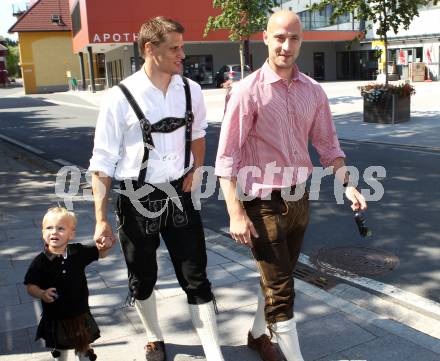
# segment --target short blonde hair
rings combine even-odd
[[[55,216],[61,218],[67,218],[72,222],[73,228],[76,228],[77,220],[77,218],[74,212],[70,211],[63,207],[51,207],[53,208],[49,208],[43,218],[42,223],[42,227],[44,230],[44,225],[47,220],[50,216]]]
[[[139,32],[138,43],[139,50],[142,57],[145,57],[145,43],[151,43],[157,45],[159,45],[164,42],[168,33],[176,32],[177,33],[184,34],[184,27],[178,22],[172,19],[161,16],[157,16],[146,21],[142,24]]]

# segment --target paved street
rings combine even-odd
[[[440,94],[440,82],[426,83],[415,83],[417,91],[412,100],[412,118],[410,122],[396,125],[378,125],[362,123],[362,101],[357,87],[366,82],[331,82],[323,84],[330,101],[337,129],[350,164],[359,168],[361,176],[369,166],[383,166],[386,170],[386,176],[381,180],[386,192],[380,202],[370,202],[367,220],[374,236],[365,241],[360,240],[349,207],[335,204],[332,177],[323,178],[318,199],[311,202],[311,221],[302,253],[311,258],[323,248],[333,248],[338,246],[369,247],[395,255],[400,262],[392,272],[387,271],[371,276],[374,280],[386,283],[440,303],[440,290],[437,286],[440,275],[438,264],[440,257],[439,241],[440,225],[436,220],[440,210],[440,203],[431,195],[439,193],[440,157],[439,147],[440,133],[440,103],[436,94]],[[5,96],[0,101],[0,134],[29,145],[47,159],[55,160],[60,164],[75,164],[86,169],[92,148],[94,127],[99,105],[105,92],[68,92],[22,97],[22,89],[1,89]],[[222,112],[224,107],[224,89],[205,89],[204,94],[208,112],[209,125],[207,136],[207,147],[206,165],[214,165]],[[223,201],[218,199],[218,185],[216,193],[203,201],[203,218],[207,227],[217,232],[228,233],[228,220]],[[317,157],[312,150],[314,165],[320,165]],[[360,186],[368,191],[372,188],[361,181]]]
[[[310,361],[360,360],[379,361],[440,361],[440,315],[413,310],[343,283],[327,291],[297,279],[296,284],[297,293],[295,315],[305,360]],[[0,267],[2,271],[0,278],[0,360],[5,361],[50,360],[49,354],[33,339],[41,310],[38,302],[28,296],[21,282],[29,262],[41,250],[40,223],[45,209],[59,201],[53,194],[53,175],[39,159],[1,142],[0,155],[3,160],[0,164]],[[245,346],[245,340],[256,306],[257,273],[250,255],[220,234],[207,230],[208,254],[208,273],[214,289],[220,311],[219,325],[222,348],[227,361],[258,361],[256,354]],[[145,342],[141,325],[133,309],[124,304],[127,289],[125,265],[119,248],[115,247],[107,258],[91,265],[87,272],[91,294],[90,301],[92,309],[103,334],[94,347],[101,360],[115,361],[119,360],[139,361],[144,359],[142,348]],[[160,320],[168,347],[168,360],[184,361],[204,359],[196,334],[192,329],[183,294],[174,278],[170,259],[165,249],[160,248],[158,259],[160,269],[157,290]],[[93,210],[90,202],[77,200],[73,206],[78,215],[77,242],[90,242],[93,229]]]
[[[329,95],[336,124],[344,149],[356,165],[362,169],[373,164],[386,164],[387,178],[382,181],[387,191],[383,201],[369,206],[368,221],[375,235],[362,245],[384,249],[400,256],[399,268],[381,277],[383,293],[350,281],[346,282],[337,279],[330,289],[325,290],[296,278],[297,299],[295,311],[305,361],[367,360],[372,361],[440,361],[440,308],[438,302],[439,261],[438,244],[439,225],[434,219],[439,210],[438,196],[440,117],[438,98],[440,83],[420,84],[413,105],[413,119],[405,125],[383,126],[361,123],[360,97],[348,95],[356,88],[348,83],[323,83]],[[21,98],[19,89],[0,90],[0,134],[31,146],[30,153],[0,139],[0,188],[0,270],[0,360],[50,360],[47,353],[33,339],[40,312],[39,304],[27,295],[21,282],[29,262],[41,248],[40,233],[41,217],[47,207],[63,200],[54,195],[55,173],[59,167],[40,158],[63,159],[82,166],[90,146],[97,109],[101,94],[54,94]],[[227,230],[221,202],[213,201],[202,204],[208,244],[208,271],[220,307],[219,324],[222,347],[227,361],[257,361],[257,356],[245,346],[245,339],[256,305],[257,274],[249,253],[231,242],[224,234]],[[126,293],[126,270],[119,248],[115,247],[109,257],[89,267],[88,273],[92,310],[103,332],[95,347],[100,360],[144,360],[142,349],[145,342],[140,322],[133,309],[124,305]],[[161,248],[159,253],[160,279],[157,286],[160,319],[168,346],[169,360],[203,360],[203,353],[186,309],[185,298],[174,279],[171,263],[166,250]],[[344,237],[343,244],[360,245],[348,207],[336,206],[331,194],[332,182],[322,184],[322,198],[312,205],[312,221],[304,250],[306,257],[324,245],[339,245],[338,238]],[[223,103],[221,90],[205,90],[211,126],[208,134],[210,145],[207,164],[212,164]],[[93,229],[93,212],[91,202],[75,197],[74,208],[79,215],[78,242],[90,242]],[[386,295],[387,283],[421,295],[424,299],[394,298]],[[422,262],[427,269],[419,272]],[[399,272],[400,281],[393,278]],[[64,154],[54,153],[59,148]]]

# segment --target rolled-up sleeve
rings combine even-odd
[[[222,177],[233,177],[237,176],[240,167],[241,159],[241,149],[252,127],[256,108],[249,92],[246,88],[237,84],[231,91],[230,96],[228,97],[222,124],[215,166],[215,175]]]
[[[124,126],[121,105],[121,93],[119,89],[113,88],[108,93],[101,107],[98,117],[96,125],[92,158],[90,160],[89,171],[100,171],[113,178],[117,162],[121,159],[120,150],[123,138],[123,130]]]
[[[325,167],[330,166],[336,158],[345,158],[345,155],[340,146],[335,127],[333,121],[327,97],[323,90],[320,87],[317,93],[317,100],[318,106],[316,110],[315,117],[310,132],[309,136],[314,147],[317,151],[319,155],[321,164]]]
[[[206,129],[208,125],[206,117],[206,108],[201,90],[200,85],[195,83],[191,85],[192,106],[194,117],[192,128],[192,140],[194,140],[205,137],[206,133]]]

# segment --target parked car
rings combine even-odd
[[[239,81],[241,78],[241,68],[240,64],[230,64],[222,66],[215,74],[214,80],[216,87],[221,87],[224,82],[231,81]],[[244,77],[250,74],[251,70],[249,66],[245,64],[244,69]]]

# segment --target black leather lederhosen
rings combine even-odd
[[[139,121],[144,145],[144,151],[141,168],[138,177],[137,181],[125,180],[120,182],[120,186],[121,190],[126,190],[127,186],[127,182],[130,182],[130,188],[135,190],[145,185],[145,180],[150,150],[154,149],[154,144],[152,136],[152,132],[161,133],[170,133],[185,125],[185,154],[184,169],[188,170],[190,162],[193,114],[192,109],[191,93],[189,87],[188,80],[182,76],[184,86],[186,105],[185,118],[167,117],[152,125],[143,113],[135,99],[126,86],[121,83],[118,85],[135,113]],[[184,209],[179,209],[174,202],[169,202],[169,195],[157,189],[146,198],[142,200],[142,205],[147,208],[149,212],[156,212],[169,205],[171,211],[167,213],[167,217],[170,212],[174,226],[178,227],[184,225],[188,222],[187,215]],[[151,234],[159,232],[163,223],[159,216],[154,218],[148,218],[147,222],[146,231]],[[176,190],[180,200],[180,204],[182,204],[182,189],[183,177],[168,183]]]
[[[187,295],[188,303],[193,304],[205,303],[214,299],[206,272],[207,259],[204,232],[199,212],[195,210],[191,200],[191,193],[182,191],[183,177],[165,184],[172,185],[181,201],[182,209],[178,208],[167,194],[162,191],[159,184],[145,184],[146,169],[149,153],[154,147],[152,132],[169,133],[185,125],[185,171],[189,166],[190,162],[193,114],[188,80],[183,77],[186,100],[185,118],[165,118],[152,125],[145,116],[129,91],[123,84],[119,85],[139,120],[144,144],[144,152],[141,169],[137,180],[124,180],[120,182],[121,193],[118,198],[116,210],[119,222],[118,234],[128,270],[129,284],[129,292],[128,303],[132,305],[135,299],[143,300],[149,297],[152,293],[157,280],[157,270],[156,251],[160,243],[159,234],[165,243],[167,248],[180,285]],[[143,208],[153,212],[159,209],[167,210],[160,216],[151,218],[139,213],[127,190],[141,190],[150,187],[155,188],[152,192],[139,200]]]

